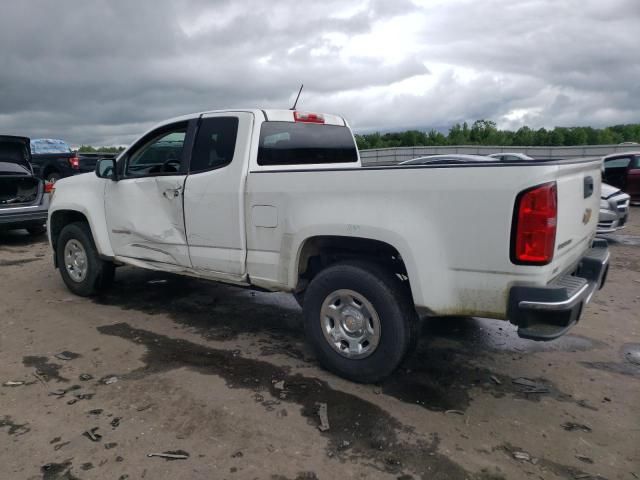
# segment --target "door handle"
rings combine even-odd
[[[168,199],[173,199],[179,196],[182,189],[180,186],[176,188],[167,189],[163,191],[163,196]]]

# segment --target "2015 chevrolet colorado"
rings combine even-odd
[[[418,165],[362,168],[351,130],[344,119],[335,115],[256,109],[199,113],[166,121],[146,133],[116,159],[100,159],[95,172],[58,181],[50,208],[48,226],[55,262],[68,289],[79,295],[90,295],[111,284],[116,265],[126,264],[269,290],[292,292],[303,307],[306,332],[323,366],[345,377],[362,382],[374,382],[392,373],[415,342],[419,315],[476,315],[512,321],[522,337],[547,341],[566,332],[578,319],[583,307],[604,281],[608,266],[607,243],[595,239],[601,185],[600,160],[441,162]]]

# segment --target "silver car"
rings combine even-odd
[[[438,154],[415,158],[410,160],[403,161],[398,165],[417,165],[440,164],[471,163],[472,162],[494,162],[497,160],[486,156],[463,154]]]
[[[511,161],[527,161],[534,160],[534,158],[522,153],[512,152],[499,152],[501,153],[496,153],[488,155],[488,156],[499,160],[508,162]]]
[[[628,219],[629,212],[630,196],[617,188],[602,182],[601,197],[597,234],[611,233],[624,227]]]

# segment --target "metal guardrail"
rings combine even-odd
[[[567,147],[544,147],[492,146],[470,145],[461,146],[405,147],[360,150],[360,155],[363,165],[391,165],[422,156],[441,154],[464,154],[485,155],[504,152],[517,152],[526,154],[534,158],[566,158],[589,157],[599,157],[614,153],[632,151],[640,151],[640,145],[598,145]]]

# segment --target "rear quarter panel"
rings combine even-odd
[[[516,195],[526,188],[553,180],[560,174],[559,166],[542,164],[537,166],[463,167],[398,167],[385,169],[365,168],[348,170],[250,173],[247,182],[247,267],[252,281],[266,287],[294,289],[297,282],[298,256],[306,239],[318,235],[336,235],[369,238],[389,243],[400,252],[408,269],[415,304],[437,314],[470,314],[504,318],[509,287],[516,282],[543,284],[551,280],[556,264],[540,267],[520,266],[511,263],[509,253],[513,208]],[[276,210],[277,226],[268,228],[255,225],[249,213],[255,205],[270,206]],[[563,218],[571,215],[569,208],[561,211]],[[573,187],[561,185],[561,191]]]

